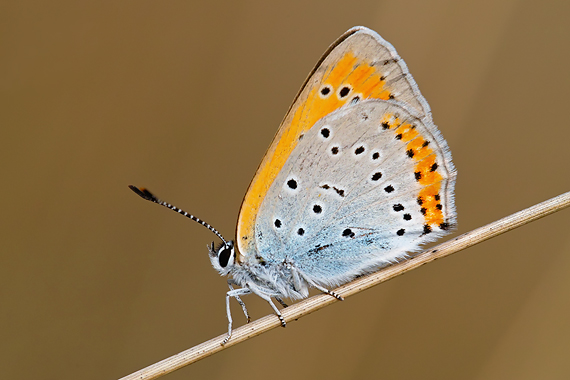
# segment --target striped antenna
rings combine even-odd
[[[176,212],[185,216],[207,228],[219,237],[223,242],[225,246],[227,243],[226,241],[218,231],[210,225],[204,221],[182,210],[177,207],[163,201],[154,196],[150,191],[145,188],[140,188],[140,189],[133,185],[129,185],[129,188],[143,199],[153,202],[168,208]]]

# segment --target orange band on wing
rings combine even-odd
[[[438,167],[436,163],[436,155],[433,150],[429,148],[430,142],[424,139],[411,124],[402,124],[398,118],[390,114],[385,114],[381,122],[388,125],[388,129],[392,129],[402,142],[407,142],[406,149],[406,154],[415,161],[414,172],[417,182],[424,187],[420,191],[417,200],[425,219],[425,225],[431,226],[435,225],[444,228],[445,224],[440,196],[441,181],[443,180],[442,175],[437,171]]]
[[[250,251],[254,238],[254,231],[255,221],[260,207],[265,195],[296,145],[300,136],[310,129],[318,120],[336,110],[358,95],[361,99],[374,98],[388,100],[391,96],[390,91],[384,87],[385,81],[381,74],[377,72],[377,67],[371,65],[367,62],[360,61],[350,52],[342,57],[336,64],[325,71],[321,84],[330,88],[330,92],[325,97],[321,92],[322,86],[314,86],[307,95],[302,92],[280,128],[259,167],[249,187],[242,204],[237,226],[237,243],[242,255]],[[350,88],[350,92],[347,96],[341,97],[339,90],[346,86]]]

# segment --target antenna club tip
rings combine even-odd
[[[143,187],[139,188],[133,185],[128,185],[129,188],[138,195],[144,199],[151,201],[156,201],[157,199],[150,191]]]
[[[178,208],[170,204],[164,202],[155,197],[150,191],[143,187],[139,188],[133,185],[128,185],[129,188],[143,199],[153,202],[168,208],[179,213],[196,222],[208,229],[212,232],[222,240],[224,245],[227,245],[228,243],[221,235],[219,232],[207,223],[192,215],[187,213],[181,209]]]

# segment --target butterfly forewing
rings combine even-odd
[[[368,99],[397,100],[407,105],[410,111],[419,118],[431,120],[429,106],[419,91],[405,64],[391,45],[374,32],[366,28],[357,27],[348,31],[332,45],[310,75],[298,94],[261,163],[248,189],[241,208],[237,226],[237,245],[243,256],[253,254],[258,250],[254,239],[260,207],[275,179],[294,149],[318,120],[344,106]]]

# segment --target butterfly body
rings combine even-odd
[[[256,224],[255,252],[249,252],[222,274],[232,276],[235,284],[257,294],[295,299],[307,297],[310,286],[328,287],[339,285],[359,275],[406,257],[408,253],[415,251],[424,243],[435,240],[448,230],[442,219],[434,229],[425,221],[427,212],[417,200],[423,188],[439,184],[442,178],[438,171],[447,174],[452,170],[443,156],[437,157],[433,149],[442,150],[443,139],[434,130],[429,119],[423,118],[404,103],[394,100],[369,99],[347,104],[316,122],[303,136],[291,153],[270,187],[258,213],[263,216]],[[424,181],[416,175],[418,164],[427,159],[431,164]],[[437,212],[453,208],[452,200],[439,198]],[[214,266],[219,266],[215,249],[211,256]],[[413,145],[417,145],[414,155],[409,152]]]

